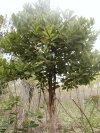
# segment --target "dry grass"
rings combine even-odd
[[[82,112],[77,108],[72,99],[76,100],[75,101],[78,105],[83,111],[86,115],[91,123],[93,127],[94,132],[96,133],[100,133],[100,111],[99,106],[100,108],[100,102],[99,98],[100,94],[100,85],[99,83],[95,83],[88,86],[82,86],[77,89],[69,90],[68,92],[65,90],[60,90],[62,89],[57,90],[57,115],[59,119],[58,130],[57,128],[58,133],[92,133],[88,123]],[[46,93],[43,95],[38,88],[31,86],[24,81],[19,80],[16,82],[10,82],[8,87],[9,95],[15,95],[15,85],[16,87],[16,94],[21,97],[21,103],[22,107],[18,109],[19,113],[19,122],[20,122],[26,119],[26,114],[30,109],[30,112],[41,113],[43,116],[42,122],[38,128],[33,132],[36,133],[47,133],[46,128],[47,130],[48,125],[47,112],[47,108],[46,104],[48,95]],[[94,107],[95,103],[94,105],[86,101],[91,101],[91,99],[97,101],[97,105]],[[29,93],[30,87],[34,87],[32,89],[32,98],[30,102],[29,101],[30,96]],[[6,99],[5,95],[1,97],[3,98],[2,99],[6,100]],[[6,96],[8,96],[8,92],[7,94]],[[33,119],[33,118],[34,117],[30,118]],[[91,118],[90,116],[91,114]]]

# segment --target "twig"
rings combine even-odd
[[[39,95],[38,100],[39,98],[38,105],[38,110],[39,110],[41,98],[41,87],[39,93],[38,91]]]
[[[90,126],[92,133],[94,133],[94,131],[90,122],[83,110],[82,110],[80,106],[79,108],[79,105],[74,101],[76,100],[72,99],[74,103],[78,108],[81,112],[81,114],[82,112],[85,117],[87,121]]]
[[[58,98],[56,98],[62,107],[65,112],[70,118],[74,120],[74,121],[77,125],[79,127],[81,126],[77,124],[74,118],[71,114],[67,112],[65,108],[62,104]]]

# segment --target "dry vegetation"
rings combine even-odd
[[[57,92],[56,104],[57,110],[57,132],[60,133],[100,133],[100,87],[100,83],[94,83],[87,86],[82,86],[77,89],[74,89],[67,92],[67,91],[63,90],[63,91],[59,89]],[[6,90],[6,97],[5,94],[1,96],[0,107],[0,118],[1,120],[0,125],[1,131],[3,122],[9,120],[10,116],[11,118],[11,113],[16,112],[17,114],[17,127],[19,131],[16,132],[19,133],[47,133],[48,131],[48,119],[47,108],[46,103],[48,102],[47,99],[47,94],[43,94],[35,85],[33,88],[33,85],[28,83],[25,81],[18,80],[17,82],[10,82],[8,88],[7,86],[8,93]],[[15,117],[11,124],[12,125],[14,126],[8,126],[4,133],[8,133],[13,133],[15,121]],[[17,96],[17,106],[17,108],[15,104],[11,109],[7,109],[14,101],[14,97],[15,97]],[[27,128],[28,121],[32,121],[31,122],[35,121],[35,123],[31,124],[29,129],[27,130],[22,130],[23,128],[25,129],[25,125]],[[12,99],[11,96],[14,96]],[[3,109],[4,110],[6,111],[4,113]],[[31,93],[30,95],[30,91],[31,89]],[[1,133],[3,133],[4,132],[0,132]]]

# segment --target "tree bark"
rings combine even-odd
[[[52,75],[49,75],[48,83],[49,87],[48,91],[49,95],[48,108],[49,122],[49,133],[56,133],[56,100],[55,87],[54,88],[55,84],[54,86],[55,82],[53,85],[52,80]]]
[[[57,133],[56,129],[57,131],[57,120],[56,111],[57,113],[56,108],[56,92],[55,94],[56,86],[56,59],[55,61],[56,57],[55,59],[56,55],[56,50],[54,46],[52,49],[52,59],[51,59],[53,62],[53,66],[52,64],[49,68],[48,83],[48,90],[49,96],[48,107],[49,121],[49,133]]]
[[[56,105],[55,100],[55,90],[49,90],[49,101],[48,106],[49,120],[49,124],[50,122],[49,127],[49,133],[56,133],[56,107],[55,103]]]

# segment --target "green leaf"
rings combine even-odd
[[[31,121],[29,125],[29,128],[35,128],[39,126],[39,124],[38,124],[33,121]]]

